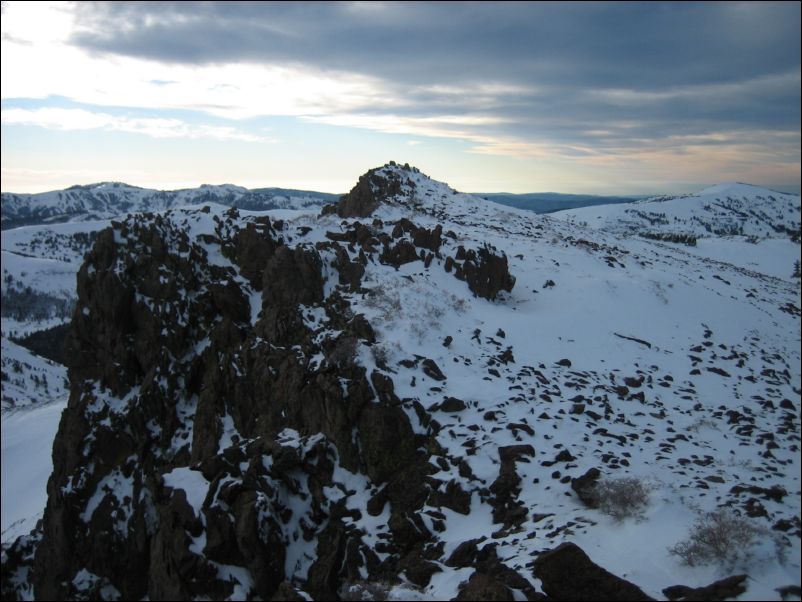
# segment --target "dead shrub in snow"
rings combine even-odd
[[[683,564],[690,566],[718,564],[727,569],[733,569],[736,565],[748,563],[754,556],[758,545],[767,542],[772,543],[767,530],[753,525],[749,520],[739,517],[726,508],[720,508],[714,511],[699,516],[694,523],[687,538],[669,549],[670,553],[679,557]]]
[[[402,304],[399,293],[394,290],[388,290],[388,288],[377,288],[372,290],[364,297],[363,302],[365,306],[375,309],[379,312],[381,320],[389,320],[395,318],[402,312]]]
[[[602,512],[611,516],[616,520],[620,521],[632,517],[641,517],[648,504],[651,491],[654,487],[641,478],[633,477],[624,477],[613,479],[603,479],[597,482],[591,492],[591,496]]]
[[[385,345],[381,344],[374,344],[371,348],[372,356],[377,366],[382,369],[387,369],[388,351]]]
[[[351,336],[339,336],[335,343],[327,355],[327,359],[330,364],[340,367],[352,366],[355,360],[358,342],[356,338]]]
[[[358,580],[356,581],[343,583],[338,592],[340,599],[344,601],[366,601],[377,600],[381,601],[386,600],[391,586],[389,584],[380,582],[370,582]]]

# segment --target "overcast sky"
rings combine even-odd
[[[228,182],[251,187],[282,186],[340,192],[348,190],[360,174],[391,159],[409,163],[461,190],[527,192],[543,191],[636,194],[690,191],[723,181],[742,181],[798,192],[800,184],[800,3],[634,3],[460,3],[364,2],[330,3],[250,2],[32,3],[2,2],[2,191],[33,192],[104,180],[118,180],[141,186],[169,188]]]

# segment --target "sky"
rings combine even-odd
[[[101,181],[121,181],[144,187],[170,189],[228,182],[248,187],[277,186],[339,193],[348,191],[363,172],[392,160],[412,165],[459,190],[479,192],[555,192],[597,194],[656,194],[693,191],[718,182],[740,181],[792,192],[800,190],[800,3],[746,2],[675,3],[377,2],[189,2],[30,2],[2,1],[1,95],[2,131],[2,192],[36,192]]]

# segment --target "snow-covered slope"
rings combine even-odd
[[[2,407],[5,421],[5,410],[23,408],[27,406],[42,405],[53,402],[66,400],[68,393],[67,372],[64,366],[36,355],[3,336],[2,341]]]
[[[73,312],[76,296],[76,274],[99,229],[109,226],[109,221],[22,227],[2,232],[2,278],[0,289],[2,304],[2,409],[18,408],[67,399],[66,367],[39,356],[14,342],[18,341],[52,358],[60,355],[60,343]]]
[[[141,188],[118,182],[105,182],[97,184],[74,186],[64,190],[35,194],[2,193],[2,230],[27,225],[71,221],[82,221],[114,218],[131,212],[160,211],[186,205],[197,205],[203,203],[216,203],[252,210],[261,210],[312,207],[318,207],[337,199],[336,195],[324,193],[276,188],[248,189],[230,184],[218,185],[203,185],[198,188],[173,191],[163,191]]]
[[[697,193],[688,195],[658,197],[625,205],[607,205],[577,209],[554,213],[556,217],[621,234],[664,233],[688,234],[700,237],[737,235],[761,238],[787,238],[792,235],[800,236],[800,195],[781,193],[764,188],[740,183],[725,183],[709,187]]]
[[[630,580],[655,598],[670,584],[702,585],[741,570],[751,575],[743,599],[780,599],[774,588],[798,583],[800,564],[800,304],[798,284],[671,246],[579,224],[583,222],[499,207],[430,179],[418,171],[389,164],[366,175],[334,213],[282,212],[268,220],[257,214],[214,206],[127,217],[99,240],[80,273],[85,293],[77,302],[73,397],[60,427],[52,492],[42,529],[13,549],[36,557],[15,565],[16,592],[35,582],[40,595],[239,597],[300,589],[321,598],[370,580],[405,598],[450,599],[478,572],[518,599],[530,591],[509,569],[542,590],[530,569],[541,553],[567,541],[578,543],[599,565]],[[700,513],[726,506],[762,530],[750,558],[731,565],[684,566],[667,549],[682,540]],[[652,488],[641,516],[619,521],[584,503],[575,486],[592,468],[611,480],[631,475]],[[793,198],[774,210],[768,198],[756,214],[771,217],[772,228],[798,229],[798,214],[781,223]],[[62,553],[59,526],[66,519],[79,526],[67,536],[72,554]],[[662,202],[660,206],[700,202],[700,196]],[[137,328],[117,325],[123,315]],[[471,539],[479,553],[465,553]]]
[[[2,471],[0,475],[2,482],[2,540],[4,544],[30,532],[42,515],[46,500],[46,482],[52,471],[52,446],[48,443],[54,439],[58,426],[60,416],[66,405],[66,395],[60,401],[44,404],[29,409],[4,412],[2,419]],[[5,359],[6,350],[4,341],[3,355]]]
[[[800,195],[776,192],[768,189],[741,183],[725,183],[712,186],[692,195],[658,197],[626,205],[610,205],[557,212],[554,216],[576,224],[585,225],[623,236],[634,235],[664,243],[685,245],[687,251],[712,260],[729,263],[776,277],[790,279],[800,255]]]

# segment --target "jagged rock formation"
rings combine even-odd
[[[424,431],[417,434],[394,392],[392,379],[378,369],[369,373],[354,360],[357,346],[374,342],[373,330],[362,315],[353,315],[337,289],[324,293],[324,270],[338,273],[336,281],[358,289],[363,266],[340,243],[289,246],[285,223],[265,218],[241,219],[235,209],[215,216],[206,208],[183,213],[129,218],[100,233],[78,276],[78,300],[66,349],[72,393],[54,445],[54,467],[41,537],[33,562],[33,586],[37,598],[66,599],[81,596],[168,599],[235,596],[224,567],[245,567],[252,577],[251,594],[269,599],[287,578],[304,579],[304,588],[317,598],[332,598],[342,578],[395,576],[403,566],[412,582],[424,586],[438,567],[430,562],[437,554],[425,547],[433,536],[417,514],[434,489],[426,480],[432,469],[426,449],[436,448],[435,427],[420,405],[414,409]],[[384,562],[347,520],[356,512],[344,504],[352,492],[336,479],[337,473],[365,474],[375,491],[368,513],[389,513]],[[430,233],[406,220],[393,238],[411,234],[412,260],[418,260],[417,247],[438,252],[441,227]],[[318,337],[304,314],[316,308],[338,334]],[[383,262],[390,236],[380,257],[357,221],[352,239]]]
[[[162,217],[122,222],[102,233],[78,276],[78,302],[69,344],[71,400],[54,447],[56,466],[49,485],[50,499],[34,567],[36,596],[64,600],[80,593],[73,577],[83,569],[98,576],[97,587],[115,587],[123,597],[161,599],[232,595],[215,564],[247,567],[254,576],[253,593],[268,599],[285,578],[286,549],[292,538],[319,534],[321,545],[336,556],[308,566],[308,591],[326,598],[340,576],[331,572],[348,556],[356,569],[375,554],[341,521],[349,512],[323,491],[332,487],[335,465],[354,473],[365,472],[375,484],[388,483],[384,498],[392,507],[389,525],[402,551],[426,540],[426,528],[411,519],[425,499],[426,456],[416,449],[426,445],[427,435],[416,436],[393,394],[392,381],[353,363],[356,342],[370,336],[370,326],[355,317],[346,320],[337,293],[324,300],[323,260],[315,248],[284,246],[280,225],[266,220],[239,228],[236,212],[229,212],[216,226],[214,234],[191,241],[181,223]],[[330,315],[344,329],[338,337],[315,341],[301,311],[314,305]],[[182,490],[170,484],[193,480],[204,486],[204,495],[192,504]],[[216,252],[229,255],[233,264],[226,268],[210,261],[211,247],[223,239],[234,241]],[[251,285],[261,260],[261,294]],[[105,486],[122,483],[130,489],[126,497]],[[369,379],[381,381],[382,398],[376,399]],[[318,353],[327,358],[321,365],[309,361]],[[307,530],[287,533],[287,523]],[[292,446],[280,443],[294,437]]]

